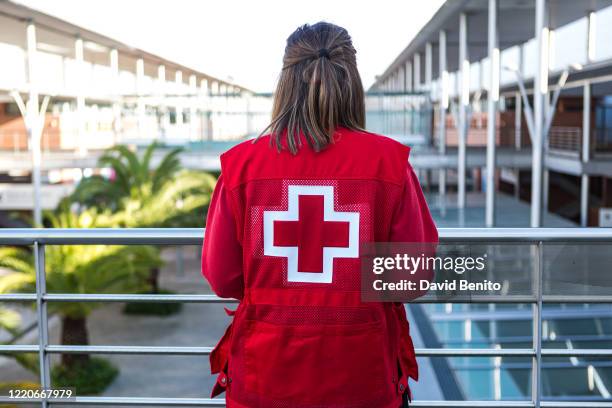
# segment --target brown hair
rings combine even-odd
[[[262,134],[270,129],[271,141],[279,151],[283,148],[282,138],[286,137],[287,146],[294,155],[302,145],[301,134],[305,137],[310,147],[319,152],[333,141],[333,135],[337,127],[342,126],[356,131],[365,128],[365,112],[364,91],[356,63],[356,51],[346,29],[327,22],[320,22],[313,25],[304,25],[300,27],[288,37],[283,60],[283,67],[275,93],[274,98],[271,123]]]

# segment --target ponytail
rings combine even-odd
[[[365,127],[365,111],[364,92],[356,63],[356,53],[350,36],[344,28],[329,23],[321,22],[311,26],[307,25],[301,26],[288,38],[283,61],[283,67],[274,96],[272,119],[270,124],[262,134],[269,130],[271,134],[271,141],[279,151],[283,149],[285,140],[288,149],[294,154],[302,147],[302,136],[313,150],[320,151],[333,142],[333,133],[340,126],[359,131]]]

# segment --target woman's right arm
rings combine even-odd
[[[233,298],[241,300],[244,294],[244,282],[242,264],[242,247],[237,237],[236,224],[231,207],[229,193],[223,182],[223,175],[221,175],[214,190],[208,211],[204,241],[202,251],[202,273],[208,281],[213,291],[219,296],[225,298]]]

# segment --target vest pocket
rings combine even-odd
[[[268,398],[300,402],[311,404],[358,406],[360,402],[371,401],[382,398],[388,393],[391,375],[387,373],[386,356],[382,324],[378,322],[344,325],[280,325],[254,320],[248,320],[244,339],[245,375],[245,388]]]

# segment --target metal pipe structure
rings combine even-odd
[[[25,111],[24,120],[28,135],[32,158],[32,177],[34,208],[34,226],[38,227],[42,227],[42,209],[41,176],[41,146],[42,132],[44,125],[44,118],[41,125],[39,115],[39,97],[35,71],[36,73],[35,65],[37,50],[36,31],[36,27],[33,22],[29,22],[27,26],[27,60],[29,96]],[[42,112],[43,116],[46,113]]]
[[[588,83],[583,86],[583,116],[582,135],[581,158],[583,165],[589,161],[590,157],[591,122],[591,85]],[[588,225],[589,185],[589,175],[583,172],[581,176],[580,210],[580,225],[585,228]]]
[[[212,347],[96,345],[61,345],[49,344],[49,333],[47,309],[48,302],[153,302],[236,303],[231,299],[223,299],[213,295],[147,294],[90,294],[46,293],[45,245],[91,245],[95,244],[156,245],[201,245],[205,229],[167,229],[0,229],[0,245],[34,245],[37,293],[11,294],[0,295],[0,301],[36,301],[39,337],[37,345],[0,345],[0,353],[39,353],[41,386],[49,388],[50,354],[76,353],[150,355],[210,355]],[[532,295],[474,296],[468,301],[474,303],[532,303],[534,326],[533,344],[531,348],[485,349],[468,348],[464,349],[416,349],[416,355],[426,357],[522,357],[531,357],[533,361],[533,388],[531,401],[415,401],[410,405],[417,407],[562,407],[582,408],[593,407],[612,407],[612,403],[575,401],[541,401],[541,374],[543,357],[612,357],[612,349],[542,349],[542,313],[543,303],[612,303],[612,296],[571,296],[544,295],[542,290],[543,260],[542,251],[544,243],[555,242],[612,242],[612,229],[598,228],[575,229],[571,228],[496,228],[462,229],[440,229],[441,243],[526,243],[537,244],[537,267],[533,276],[535,290]],[[222,399],[192,398],[89,397],[77,396],[69,400],[56,400],[48,398],[12,399],[0,396],[0,403],[23,404],[37,403],[44,407],[57,404],[85,406],[92,405],[117,406],[181,406],[222,407],[226,405]],[[420,298],[419,303],[439,303],[438,299]],[[447,299],[444,303],[465,303],[466,299]]]
[[[536,50],[537,60],[534,82],[534,114],[532,142],[532,177],[531,200],[531,227],[540,227],[542,224],[542,188],[543,156],[545,109],[545,100],[548,90],[548,52],[547,48],[548,36],[548,31],[545,24],[547,19],[546,4],[545,0],[536,0],[535,27]]]
[[[466,204],[466,179],[467,175],[466,170],[467,165],[466,160],[467,130],[469,126],[467,118],[467,113],[469,102],[469,62],[467,52],[467,14],[461,13],[459,20],[459,61],[460,83],[459,92],[458,133],[458,161],[457,176],[458,182],[457,205],[460,210],[465,208]]]
[[[490,63],[489,80],[489,88],[487,98],[487,130],[486,165],[486,194],[485,217],[485,225],[488,227],[493,227],[495,223],[495,178],[496,144],[496,127],[497,105],[499,98],[500,74],[500,52],[498,46],[497,19],[497,0],[489,0],[488,9],[488,54]]]
[[[448,74],[447,67],[447,51],[446,32],[442,29],[439,34],[439,76],[440,80],[439,111],[439,118],[438,129],[439,133],[438,138],[438,152],[443,157],[446,153],[446,117],[449,104]],[[445,169],[439,169],[439,193],[441,206],[444,206],[446,198],[446,176],[447,174]]]
[[[90,229],[70,228],[2,228],[0,232],[0,245],[16,245],[21,246],[32,245],[36,242],[48,245],[97,245],[101,244],[126,245],[201,245],[205,232],[205,228],[94,228]],[[566,243],[607,242],[612,241],[612,228],[540,228],[536,229],[526,228],[438,228],[441,242],[446,243],[488,243],[527,243],[550,242]]]

